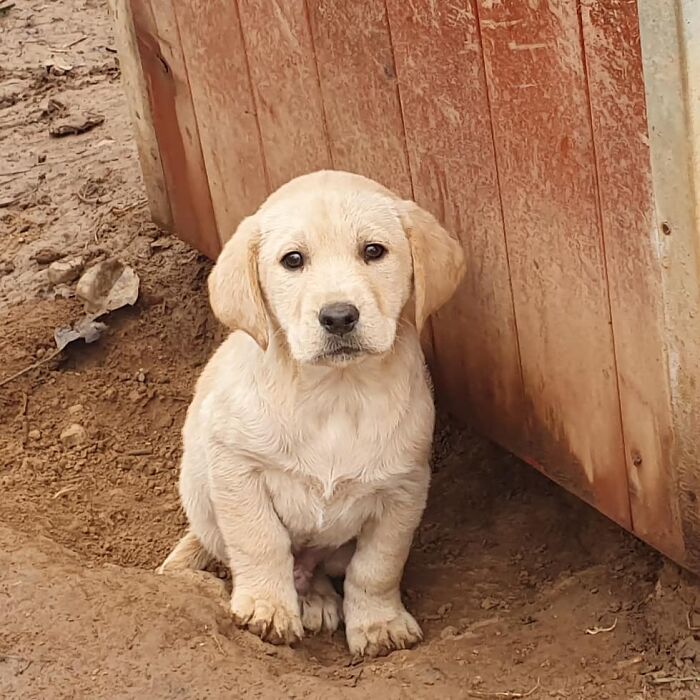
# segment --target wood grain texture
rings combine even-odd
[[[255,211],[268,195],[269,187],[243,37],[236,2],[229,0],[173,0],[176,12],[202,147],[220,239],[222,243],[231,236],[242,219]]]
[[[700,5],[694,0],[680,0],[674,3],[658,3],[653,0],[638,0],[654,195],[656,214],[656,240],[661,267],[665,318],[665,337],[669,371],[674,437],[671,448],[685,548],[682,562],[696,572],[700,571],[700,284],[699,276],[700,264]]]
[[[215,256],[218,252],[218,236],[214,219],[208,179],[199,140],[199,134],[187,74],[180,46],[180,38],[171,0],[131,0],[135,31],[149,97],[153,124],[158,141],[164,176],[171,208],[174,230],[181,238],[208,255]]]
[[[415,198],[419,204],[435,214],[447,228],[458,234],[467,258],[467,277],[453,299],[433,320],[435,355],[435,378],[442,397],[447,400],[454,411],[487,434],[514,449],[524,445],[523,392],[507,255],[476,10],[472,3],[408,3],[403,0],[387,0],[387,7],[396,63]]]
[[[610,312],[597,201],[595,162],[576,0],[551,3],[479,0],[478,4],[507,237],[524,382],[532,442],[530,459],[540,464],[544,471],[624,526],[631,527]]]
[[[637,535],[676,559],[682,558],[683,544],[672,460],[672,420],[667,359],[665,355],[665,324],[663,304],[662,269],[655,218],[637,5],[624,0],[602,0],[582,5],[582,22],[596,153],[600,198],[615,339],[633,528]]]
[[[239,0],[239,9],[255,98],[270,186],[272,191],[298,175],[332,167],[319,81],[312,41],[305,5],[298,0]]]
[[[165,178],[155,129],[147,86],[139,53],[130,2],[129,0],[110,0],[110,7],[114,21],[114,36],[118,52],[122,85],[126,96],[151,216],[154,222],[163,229],[173,231],[173,221]]]
[[[307,0],[313,40],[316,53],[333,163],[335,168],[355,172],[372,178],[406,198],[412,197],[411,183],[394,60],[384,2],[380,0]]]

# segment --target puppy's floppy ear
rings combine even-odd
[[[455,292],[465,273],[465,261],[462,247],[458,240],[441,226],[435,217],[411,201],[401,201],[400,206],[400,215],[405,233],[409,241],[413,264],[416,329],[420,333],[428,317],[445,304]]]
[[[268,329],[267,314],[259,282],[257,258],[260,231],[255,217],[248,217],[242,221],[234,235],[225,245],[208,280],[210,302],[215,316],[225,325],[232,330],[241,330],[249,335],[265,350],[268,344]]]

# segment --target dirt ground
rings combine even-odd
[[[266,698],[510,698],[698,698],[700,689],[700,615],[694,613],[697,581],[513,458],[444,420],[438,434],[431,501],[405,576],[405,598],[427,634],[419,648],[353,665],[341,637],[308,639],[295,650],[267,646],[232,626],[218,578],[169,579],[151,573],[184,528],[176,491],[181,425],[196,375],[222,335],[209,313],[204,289],[210,263],[150,225],[104,0],[63,0],[9,3],[0,0],[0,543],[0,696],[7,698],[255,697]],[[85,267],[112,255],[131,265],[142,279],[139,303],[109,316],[107,333],[94,345],[77,344],[7,384],[2,381],[52,353],[54,328],[78,319],[83,311],[71,284],[51,284],[47,265],[58,253],[64,260],[82,256]],[[57,137],[50,134],[98,115],[105,120],[84,133]],[[74,423],[85,429],[84,441],[70,448],[60,433]]]

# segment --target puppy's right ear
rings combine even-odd
[[[231,330],[241,330],[251,336],[264,351],[268,346],[268,323],[267,314],[259,282],[257,259],[260,231],[255,217],[248,217],[242,221],[234,235],[225,245],[209,277],[208,283],[211,306],[216,317]]]

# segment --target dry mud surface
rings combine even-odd
[[[696,581],[522,464],[474,436],[444,424],[438,433],[431,500],[404,578],[407,603],[425,629],[426,640],[418,649],[352,665],[341,636],[306,640],[295,650],[269,647],[232,627],[217,578],[167,579],[151,573],[184,528],[176,492],[180,429],[195,377],[221,336],[207,309],[204,284],[210,265],[180,242],[163,237],[149,222],[105,0],[20,2],[0,15],[0,381],[52,353],[54,328],[81,317],[71,284],[52,285],[48,276],[48,259],[82,257],[85,266],[113,255],[134,267],[142,281],[138,305],[110,315],[108,332],[92,346],[79,343],[0,388],[0,695],[4,698],[258,697],[263,698],[592,698],[699,698],[700,615],[694,615]],[[77,423],[83,441],[73,448],[60,439],[63,429]],[[84,133],[57,137],[52,134],[90,119],[95,123]]]

